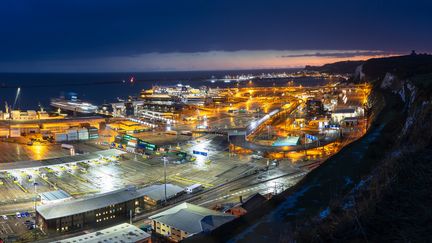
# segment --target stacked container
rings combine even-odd
[[[11,128],[10,131],[10,137],[14,138],[16,137],[20,137],[21,135],[20,129],[18,128]]]
[[[54,137],[56,142],[63,142],[69,140],[67,139],[68,137],[66,133],[55,133],[55,136]]]
[[[74,141],[78,140],[78,133],[76,129],[69,129],[68,132],[68,141]]]
[[[88,131],[89,139],[97,139],[99,138],[98,129],[95,127],[92,126],[88,128]]]
[[[82,128],[78,130],[78,139],[81,140],[88,140],[89,138],[89,133],[87,129],[88,128]]]

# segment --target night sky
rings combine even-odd
[[[138,0],[134,1],[118,0],[91,1],[87,0],[5,0],[0,2],[0,71],[7,72],[131,71],[196,70],[297,67],[307,64],[320,64],[332,61],[407,53],[414,49],[420,52],[432,52],[432,1],[412,0],[408,1],[388,0],[321,0],[283,1],[269,0],[265,1],[205,0],[190,1],[186,0]]]

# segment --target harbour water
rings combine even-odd
[[[227,74],[231,75],[244,74],[255,74],[275,72],[289,72],[294,70],[253,70],[247,71],[243,70],[241,71],[206,71],[184,72],[163,72],[141,73],[31,73],[0,73],[0,107],[4,107],[5,102],[12,106],[15,100],[17,89],[20,88],[20,94],[15,105],[14,109],[38,109],[38,105],[48,108],[50,99],[60,96],[69,92],[77,93],[80,99],[91,102],[98,105],[108,102],[113,102],[118,97],[123,99],[129,96],[137,96],[142,89],[148,89],[155,85],[174,85],[178,84],[189,85],[196,87],[204,85],[211,87],[233,87],[237,85],[237,81],[228,83],[222,81],[210,82],[211,77],[222,78]],[[239,86],[272,86],[274,82],[276,86],[287,82],[293,80],[294,85],[316,85],[326,83],[324,79],[307,77],[309,78],[282,79],[266,80],[254,80],[252,84],[247,82],[240,83]],[[130,82],[132,77],[134,77],[134,81]]]

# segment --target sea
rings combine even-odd
[[[4,110],[6,101],[13,109],[27,110],[32,109],[36,110],[42,107],[49,110],[50,99],[60,97],[72,92],[77,94],[80,99],[98,105],[124,99],[130,96],[138,96],[141,90],[150,88],[155,85],[164,86],[168,86],[180,84],[194,87],[207,86],[213,88],[220,87],[218,88],[232,87],[236,86],[241,87],[248,85],[259,86],[272,86],[287,85],[287,82],[291,81],[296,85],[311,86],[324,84],[328,82],[326,79],[305,77],[290,79],[275,79],[253,80],[253,84],[246,82],[232,82],[228,83],[221,81],[211,82],[210,79],[215,79],[222,78],[226,75],[253,74],[289,72],[297,71],[299,69],[286,69],[282,70],[270,70],[206,71],[174,72],[154,72],[132,73],[0,73],[0,110]],[[132,76],[134,81],[131,82]]]

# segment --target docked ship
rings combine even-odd
[[[153,103],[157,102],[158,103],[172,104],[185,105],[203,105],[207,99],[209,97],[213,94],[208,88],[204,86],[199,88],[200,89],[194,88],[188,85],[177,84],[176,86],[170,86],[166,87],[160,86],[155,86],[149,90],[143,90],[141,93],[140,98],[146,102]]]
[[[53,107],[65,112],[73,112],[75,115],[76,113],[89,114],[96,113],[98,108],[98,107],[87,102],[81,101],[77,96],[75,93],[69,93],[67,97],[53,98],[51,101],[50,105]]]

